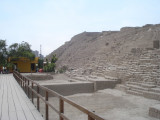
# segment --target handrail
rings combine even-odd
[[[63,96],[52,90],[40,85],[36,82],[20,74],[19,72],[15,71],[14,70],[13,75],[19,84],[23,89],[28,97],[32,96],[31,97],[32,104],[33,102],[33,95],[36,95],[37,99],[37,110],[41,109],[39,107],[40,104],[39,99],[40,99],[44,102],[46,107],[45,112],[45,120],[49,120],[49,116],[48,112],[49,108],[47,107],[49,107],[54,110],[58,115],[59,113],[59,120],[71,120],[65,116],[64,113],[64,102],[65,102],[71,105],[79,110],[84,113],[88,115],[88,120],[106,120],[104,119],[92,112],[85,108],[80,105],[79,105],[71,100]],[[48,100],[49,99],[48,94],[51,94],[59,98],[59,110],[58,110],[51,105]],[[40,89],[44,91],[45,93],[45,97],[44,99],[42,95],[41,95],[39,91]],[[32,87],[36,87],[37,88],[36,90]],[[31,95],[30,93],[31,90]]]

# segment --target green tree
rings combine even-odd
[[[43,59],[38,59],[38,68],[43,68]]]
[[[58,69],[59,73],[63,73],[67,71],[65,70],[68,70],[68,67],[64,65],[65,66],[62,66],[59,70]]]
[[[44,65],[44,71],[47,72],[55,72],[56,65],[56,61],[59,59],[56,57],[56,54],[54,54],[51,60],[51,63],[48,63],[48,59],[46,59],[47,64],[46,65],[45,67]]]
[[[56,57],[56,54],[54,54],[51,60],[51,63],[57,63],[55,62],[59,59]]]
[[[20,57],[24,57],[30,59],[30,60],[34,60],[35,56],[32,52],[32,51],[29,44],[26,42],[22,42],[21,44],[15,43],[9,46],[9,57],[10,57],[14,60],[15,59],[19,59]]]
[[[44,66],[44,71],[47,72],[55,72],[55,63],[49,63],[48,65]]]
[[[7,64],[7,52],[6,45],[7,47],[6,42],[5,40],[0,40],[0,66],[6,66]]]
[[[30,61],[35,59],[35,56],[32,52],[31,48],[29,47],[31,47],[28,43],[23,41],[23,42],[19,44],[17,43],[15,43],[9,46],[8,53],[8,57],[12,58],[10,59],[11,61],[18,60],[22,57],[27,58],[30,60]],[[33,67],[31,65],[31,74],[32,72]]]

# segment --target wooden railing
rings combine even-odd
[[[104,119],[94,113],[79,105],[65,97],[61,95],[56,92],[45,87],[39,85],[39,84],[32,80],[20,74],[19,72],[15,71],[14,70],[13,75],[19,84],[25,92],[28,97],[31,98],[32,104],[34,101],[34,96],[36,96],[37,104],[37,109],[39,112],[40,108],[40,98],[45,104],[45,120],[49,120],[49,107],[55,111],[59,116],[59,120],[71,120],[65,116],[64,111],[64,102],[65,102],[76,108],[82,112],[88,115],[88,120],[104,120]],[[58,110],[49,103],[49,94],[57,97],[58,99],[59,97],[59,110]],[[44,92],[45,92],[45,99],[41,94],[40,89]]]

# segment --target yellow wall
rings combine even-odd
[[[31,72],[31,65],[32,63],[35,64],[34,70],[32,70],[32,72],[36,72],[36,64],[38,64],[38,57],[37,57],[32,61],[28,60],[30,59],[24,58],[20,58],[16,61],[10,61],[14,64],[17,64],[17,68],[21,71],[20,72],[26,73]]]

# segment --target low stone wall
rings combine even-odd
[[[59,84],[55,84],[41,85],[52,90],[60,94],[65,96],[70,95],[81,93],[92,93],[98,90],[100,90],[110,88],[114,88],[117,83],[117,81],[97,81],[93,82],[85,82],[71,83]],[[41,89],[40,90],[40,94],[43,96],[45,96],[45,92]],[[34,86],[34,89],[37,90],[37,87]],[[53,97],[53,95],[49,94],[50,97]],[[34,97],[36,97],[35,94]],[[31,96],[31,93],[30,94]]]
[[[53,76],[51,75],[26,75],[26,77],[30,78],[32,80],[52,80],[53,78]]]
[[[149,116],[154,117],[160,119],[160,105],[159,104],[154,106],[153,106],[149,108]]]
[[[43,86],[46,87],[60,94],[65,96],[70,95],[76,94],[79,93],[90,93],[94,92],[94,87],[93,83],[87,82],[89,83],[79,83],[65,84],[61,84],[47,85]]]
[[[105,89],[108,88],[114,88],[117,82],[118,81],[96,81],[96,89],[99,90]]]

